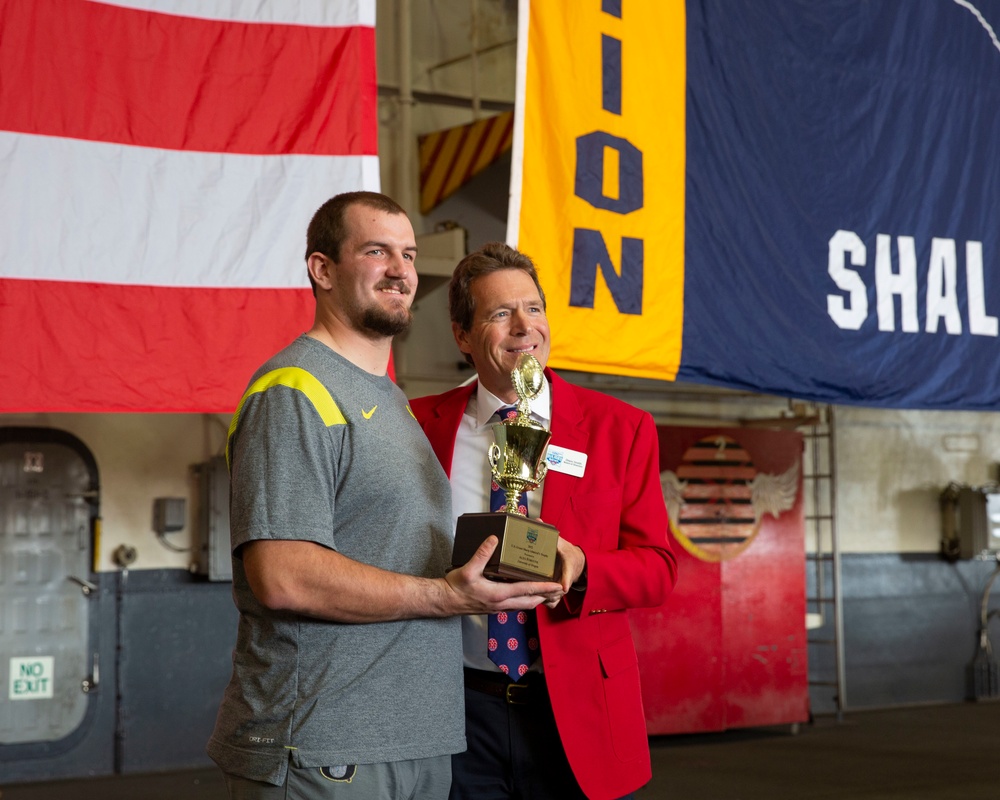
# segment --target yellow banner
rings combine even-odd
[[[520,43],[522,132],[520,172],[514,171],[509,239],[536,262],[546,295],[552,338],[550,365],[559,368],[638,377],[674,379],[680,362],[683,318],[684,237],[686,33],[684,0],[523,0]]]

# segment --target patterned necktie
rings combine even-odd
[[[535,610],[503,612],[488,615],[488,657],[501,671],[516,681],[527,672],[530,665],[539,655],[539,643]],[[492,479],[491,484],[490,511],[503,511],[506,505],[506,492]],[[516,416],[516,406],[506,406],[497,412],[502,420]],[[528,492],[523,492],[519,500],[519,512],[527,516]]]

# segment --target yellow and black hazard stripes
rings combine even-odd
[[[419,137],[420,187],[420,208],[422,214],[426,214],[473,177],[481,172],[511,148],[513,132],[514,118],[512,111],[468,124],[439,131]]]

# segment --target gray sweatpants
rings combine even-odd
[[[316,768],[297,768],[289,764],[284,786],[277,786],[224,773],[230,800],[447,800],[451,783],[451,755],[431,758],[385,763]]]

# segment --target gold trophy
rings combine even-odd
[[[495,443],[489,448],[488,456],[494,481],[506,491],[507,501],[504,511],[463,514],[458,519],[452,561],[456,567],[466,563],[487,536],[496,535],[500,542],[483,571],[488,577],[505,580],[550,580],[554,577],[559,533],[555,527],[527,517],[519,511],[519,501],[523,492],[538,488],[548,471],[543,459],[552,432],[530,418],[529,403],[540,393],[545,379],[541,365],[531,354],[523,353],[518,358],[511,377],[518,399],[516,416],[493,425]]]

